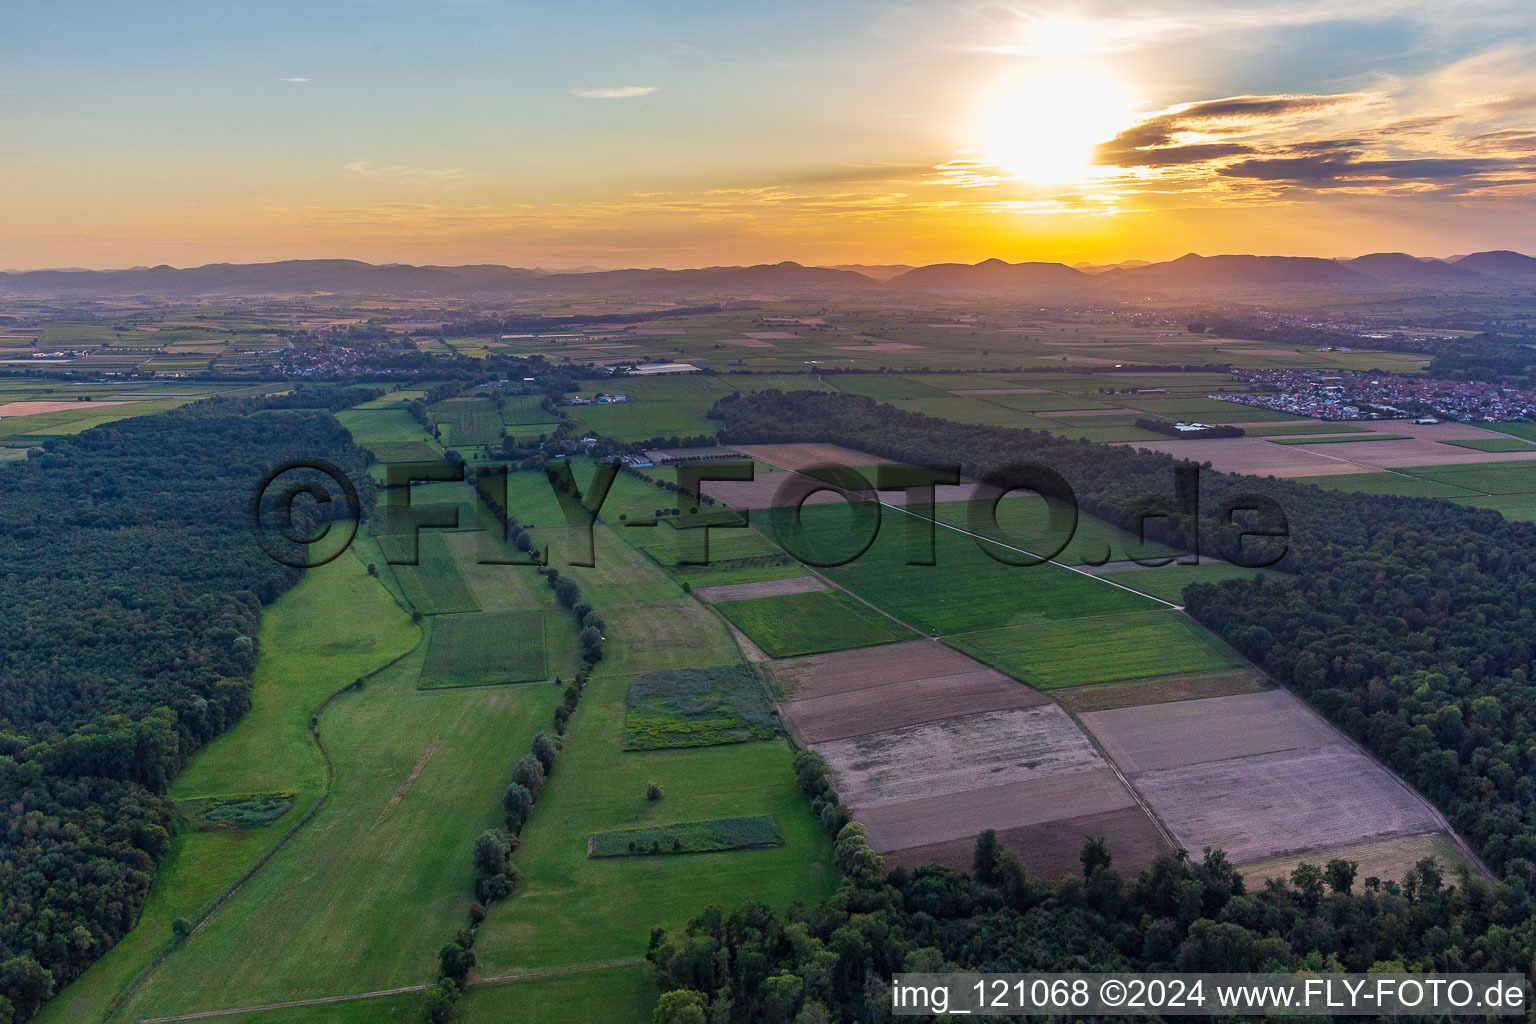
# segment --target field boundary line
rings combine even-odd
[[[188,937],[196,932],[310,822],[328,802],[334,784],[335,768],[319,732],[319,717],[336,700],[345,693],[362,687],[366,681],[399,663],[416,652],[425,641],[425,631],[418,626],[418,638],[411,648],[334,691],[312,709],[309,718],[309,731],[326,765],[327,777],[325,787],[317,799],[293,825],[244,872],[221,893],[214,898],[192,921]],[[103,1024],[111,1019],[154,971],[181,945],[173,940],[163,945],[151,961],[140,970],[111,1001],[99,1020]]]

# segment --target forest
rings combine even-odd
[[[1197,860],[1164,856],[1133,878],[1119,875],[1101,841],[1090,839],[1081,851],[1081,874],[1050,880],[1031,877],[991,832],[980,835],[970,876],[939,865],[885,872],[856,822],[841,828],[834,854],[843,877],[837,893],[818,907],[793,906],[781,914],[759,903],[727,913],[713,907],[690,922],[681,934],[652,933],[648,958],[657,968],[661,991],[655,1024],[850,1024],[892,1020],[889,983],[893,972],[1077,972],[1100,971],[1259,972],[1403,970],[1525,972],[1532,956],[1531,901],[1525,893],[1466,877],[1445,879],[1432,860],[1421,861],[1400,881],[1358,877],[1352,861],[1300,866],[1290,877],[1251,890],[1217,850]]]
[[[77,976],[133,926],[170,840],[174,821],[164,793],[193,751],[237,722],[248,707],[261,610],[296,581],[300,573],[267,557],[253,540],[246,518],[252,488],[269,468],[292,456],[329,459],[366,487],[363,456],[334,418],[324,412],[283,409],[293,401],[213,399],[165,413],[120,421],[49,442],[42,453],[0,469],[0,601],[8,614],[0,618],[0,804],[7,808],[0,830],[0,1024],[27,1020],[44,1000]],[[354,389],[343,398],[358,401],[369,393]]]

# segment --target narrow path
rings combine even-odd
[[[233,1008],[203,1011],[173,1016],[142,1019],[138,1024],[169,1024],[173,1022],[204,1019],[281,1009],[355,1001],[421,992],[436,986],[420,984],[362,993],[335,995]],[[637,965],[645,962],[644,958],[631,958],[623,960],[585,965],[522,972],[467,981],[467,987],[490,986],[578,973]]]

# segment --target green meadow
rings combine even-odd
[[[830,590],[723,602],[713,606],[771,657],[780,658],[861,647],[913,638],[911,631],[841,591]]]

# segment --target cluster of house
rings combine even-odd
[[[627,396],[623,394],[605,394],[600,392],[589,398],[578,396],[573,396],[566,399],[565,404],[569,406],[599,405],[610,404],[623,404],[628,402]]]
[[[1425,415],[1426,410],[1446,419],[1461,420],[1503,421],[1536,418],[1536,392],[1475,381],[1455,381],[1354,371],[1268,370],[1250,373],[1249,384],[1269,390],[1240,394],[1212,394],[1210,398],[1326,420],[1379,419],[1419,417],[1421,421],[1434,421],[1435,416]]]

